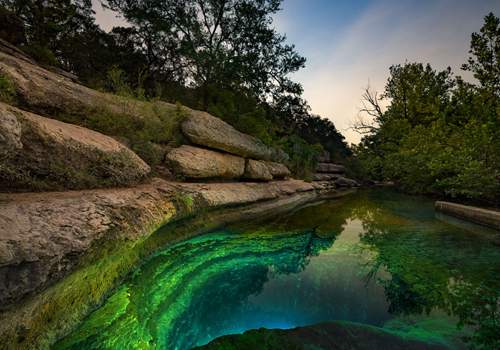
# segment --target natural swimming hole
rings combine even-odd
[[[437,215],[429,199],[403,195],[386,190],[372,190],[313,205],[261,222],[242,223],[200,236],[163,249],[149,258],[96,310],[72,333],[57,344],[55,349],[172,349],[185,350],[205,344],[217,337],[258,328],[290,328],[335,320],[345,320],[381,327],[401,336],[421,339],[456,349],[476,346],[491,349],[498,344],[500,317],[500,249],[490,238],[495,232],[482,227]]]

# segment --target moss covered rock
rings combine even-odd
[[[5,191],[20,190],[26,191],[78,189],[128,185],[141,181],[150,171],[149,166],[130,150],[112,138],[91,130],[40,116],[0,103],[0,177],[0,189]]]
[[[448,349],[446,346],[414,338],[403,337],[380,328],[356,323],[336,321],[287,330],[275,329],[265,329],[251,330],[239,335],[231,335],[218,338],[207,345],[195,349],[202,350],[258,350],[325,350],[329,349],[346,350],[427,350]]]

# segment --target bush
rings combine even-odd
[[[297,135],[292,134],[282,140],[282,148],[289,154],[290,158],[288,165],[293,174],[300,178],[307,180],[311,180],[317,164],[318,155],[324,150],[320,144],[311,145]]]
[[[31,44],[23,47],[22,46],[22,50],[34,59],[39,63],[44,65],[55,66],[59,66],[59,62],[53,52],[47,47],[36,44]]]
[[[14,86],[8,77],[0,73],[0,101],[8,103],[12,101],[15,95],[15,88]]]

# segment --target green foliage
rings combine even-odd
[[[35,44],[28,45],[23,47],[23,51],[25,52],[33,58],[38,62],[44,65],[54,66],[58,66],[58,61],[55,55],[48,47],[44,46],[34,43]]]
[[[292,135],[282,140],[283,144],[282,143],[283,148],[290,156],[289,166],[291,171],[299,177],[310,181],[317,163],[317,157],[323,150],[322,146],[318,144],[311,145],[298,136],[296,135]]]
[[[468,59],[468,63],[463,65],[463,69],[473,72],[474,76],[480,83],[481,87],[493,94],[500,95],[500,19],[490,12],[484,19],[484,24],[479,33],[473,33],[471,40],[471,48],[469,52],[471,55]]]
[[[471,44],[471,56],[464,68],[473,71],[480,84],[476,86],[465,82],[459,77],[453,78],[449,69],[439,72],[435,71],[428,65],[408,63],[391,67],[390,74],[383,97],[389,99],[390,103],[384,113],[380,112],[376,117],[377,125],[374,132],[364,137],[360,146],[355,148],[357,160],[361,166],[361,173],[366,177],[378,180],[387,179],[395,180],[406,190],[417,193],[435,193],[453,197],[498,202],[500,195],[500,90],[496,87],[500,78],[498,66],[498,51],[500,39],[500,20],[489,13],[480,34],[473,33]]]
[[[8,77],[0,73],[0,101],[5,102],[11,102],[15,95],[15,88],[14,86]]]
[[[123,70],[118,68],[117,66],[113,66],[107,72],[107,83],[109,87],[109,90],[116,94],[121,96],[130,97],[134,96],[133,90],[126,81],[125,74]]]
[[[276,32],[272,23],[272,16],[279,11],[281,0],[272,0],[250,1],[245,0],[213,1],[206,0],[194,1],[157,0],[142,2],[123,0],[108,0],[107,4],[124,15],[133,25],[142,44],[136,45],[150,56],[164,56],[172,58],[167,62],[154,62],[164,65],[160,68],[179,80],[191,82],[202,89],[204,110],[207,108],[207,100],[210,87],[214,85],[228,89],[246,90],[255,96],[264,97],[276,93],[296,93],[301,91],[300,85],[291,81],[287,75],[303,67],[305,59],[298,54],[292,45],[285,44],[285,37]]]

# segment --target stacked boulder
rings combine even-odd
[[[359,185],[357,181],[350,179],[345,176],[346,170],[345,166],[337,164],[332,163],[330,159],[330,154],[325,151],[318,159],[319,161],[316,168],[316,172],[313,176],[313,180],[317,183],[318,186],[331,188],[332,187],[358,187]]]
[[[189,179],[246,179],[258,181],[269,181],[275,179],[283,179],[290,176],[290,170],[282,163],[288,160],[288,155],[281,150],[269,147],[260,140],[254,137],[240,132],[225,122],[205,112],[191,110],[181,126],[183,134],[193,145],[184,145],[169,152],[166,156],[166,162],[178,176]]]

